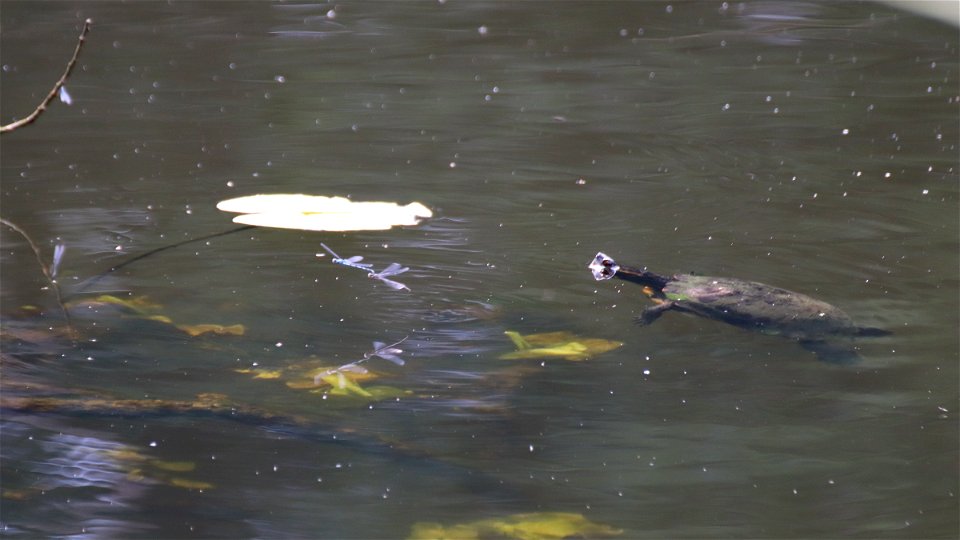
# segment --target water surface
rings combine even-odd
[[[160,252],[100,279],[94,289],[149,298],[176,323],[244,324],[245,335],[190,338],[175,329],[108,311],[77,314],[80,342],[51,337],[63,324],[30,249],[14,231],[3,228],[4,395],[185,401],[207,392],[302,423],[172,415],[3,413],[3,525],[7,534],[28,536],[405,538],[414,522],[460,523],[521,512],[573,512],[624,530],[624,537],[956,537],[958,473],[958,41],[956,29],[872,3],[380,2],[357,4],[187,3],[5,3],[2,9],[2,122],[27,115],[63,70],[85,17],[95,22],[69,87],[75,105],[53,104],[36,124],[2,137],[2,216],[28,231],[48,258],[56,242],[68,245],[60,282],[68,295],[108,268],[147,251],[234,227],[215,202],[251,193],[292,192],[427,204],[438,217],[416,228],[347,234],[252,229]],[[664,273],[690,271],[760,280],[828,300],[865,325],[893,329],[894,336],[860,342],[862,362],[847,367],[822,363],[794,343],[672,313],[644,329],[631,322],[648,305],[636,287],[593,281],[585,265],[597,251]],[[235,370],[355,361],[374,342],[404,338],[406,365],[372,364],[402,396],[384,401],[339,401]],[[623,347],[583,362],[499,360],[513,348],[503,332],[562,331],[625,342]],[[316,258],[322,240],[343,255],[408,265],[409,294],[376,285],[358,272]],[[163,463],[193,463],[192,472],[172,473]],[[41,306],[43,315],[21,316],[26,304]]]

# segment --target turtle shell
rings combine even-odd
[[[848,315],[838,308],[803,294],[755,282],[738,279],[688,275],[676,275],[662,290],[666,299],[674,301],[674,309],[695,314],[752,330],[804,340],[815,339],[830,335],[853,335],[857,333],[857,327]]]

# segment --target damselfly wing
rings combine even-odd
[[[374,351],[365,354],[363,359],[368,359],[375,356],[393,363],[399,366],[403,366],[406,362],[397,355],[401,354],[403,350],[395,347],[407,339],[405,336],[405,338],[391,345],[386,345],[381,342],[373,342]]]
[[[391,263],[390,265],[380,272],[369,272],[368,277],[379,280],[390,287],[397,290],[410,290],[410,288],[404,284],[388,278],[388,277],[403,273],[409,270],[409,267],[404,267],[397,263]]]

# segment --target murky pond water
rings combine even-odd
[[[572,512],[627,537],[955,537],[958,533],[958,35],[954,28],[872,3],[447,2],[354,3],[2,3],[2,122],[28,115],[61,73],[85,17],[95,21],[68,88],[75,104],[55,103],[35,124],[2,136],[2,216],[31,234],[48,261],[57,242],[68,246],[59,278],[81,336],[73,343],[28,244],[10,228],[2,229],[3,397],[2,527],[7,535],[90,537],[252,537],[403,538],[421,521],[453,525],[529,512]],[[821,362],[793,342],[674,313],[642,329],[632,322],[649,303],[635,285],[593,281],[585,265],[600,250],[622,261],[659,271],[742,277],[808,293],[843,308],[860,324],[893,330],[893,336],[859,341],[861,361],[848,366]],[[301,193],[427,204],[437,216],[417,227],[372,232],[324,233],[256,228],[163,250],[91,282],[87,280],[151,250],[235,228],[216,202],[253,193]],[[516,349],[504,331],[532,334],[561,331],[624,344],[583,361],[499,358]],[[404,339],[403,367],[373,357],[364,364],[380,376],[345,396],[307,384],[318,369],[361,359],[373,343]],[[321,240],[345,256],[362,255],[379,268],[395,260],[412,268],[400,278],[412,291],[394,291],[317,255]],[[175,326],[243,324],[244,335],[190,335]],[[150,320],[96,300],[94,290],[137,301]]]

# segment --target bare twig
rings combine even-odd
[[[11,221],[0,218],[0,222],[18,233],[27,241],[34,253],[43,274],[47,280],[55,294],[57,302],[63,316],[71,337],[75,337],[75,333],[69,313],[63,301],[61,292],[58,284],[51,270],[51,266],[46,264],[38,247],[29,235],[22,229]]]
[[[67,66],[63,74],[45,98],[30,115],[22,119],[0,127],[0,134],[14,130],[27,125],[35,121],[46,109],[49,104],[57,95],[68,79],[76,63],[88,32],[93,21],[88,18],[85,22],[77,43],[74,53]]]
[[[256,227],[252,225],[245,225],[240,227],[203,236],[196,238],[192,238],[173,244],[160,247],[138,255],[113,266],[88,280],[74,290],[68,298],[72,298],[84,292],[107,275],[120,269],[130,264],[158,253],[184,245],[251,229]]]

